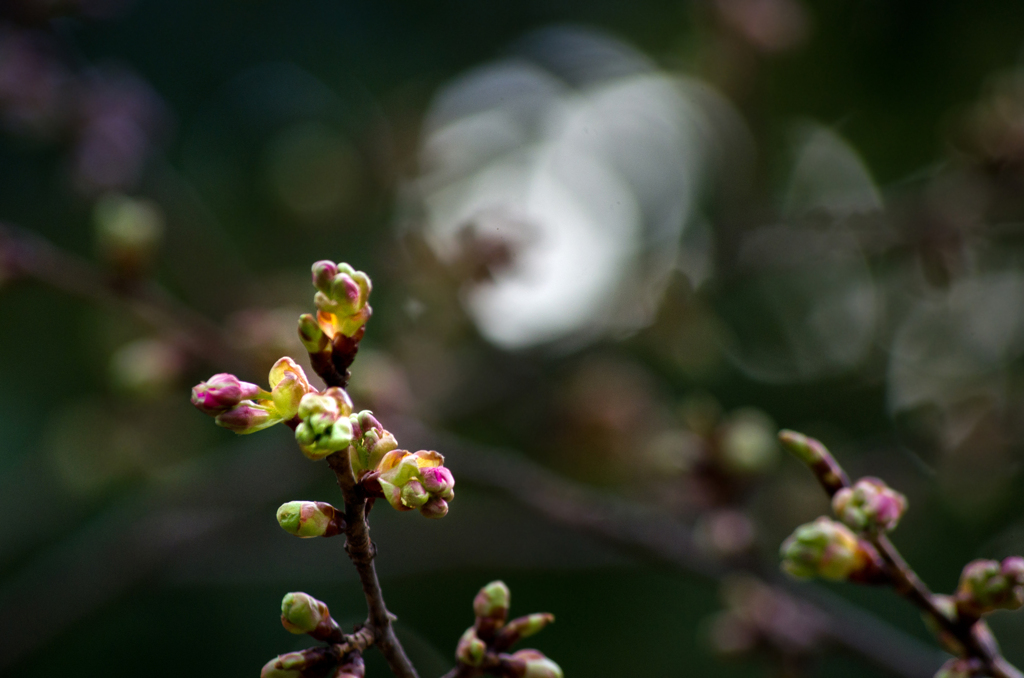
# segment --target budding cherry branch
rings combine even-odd
[[[832,500],[832,508],[839,521],[823,516],[798,528],[781,546],[782,569],[799,578],[821,577],[827,579],[888,586],[921,609],[927,622],[947,650],[955,656],[936,673],[936,678],[1024,678],[1023,674],[1003,657],[997,642],[983,617],[999,609],[1015,610],[1024,606],[1024,558],[1015,555],[1001,561],[975,560],[964,567],[957,590],[953,595],[934,594],[902,557],[887,536],[898,524],[907,507],[906,498],[879,478],[865,477],[852,484],[843,468],[821,442],[792,431],[781,431],[780,439],[784,446],[808,466]]]
[[[366,674],[362,654],[370,645],[378,648],[396,677],[419,678],[394,632],[374,564],[377,550],[369,535],[368,513],[376,500],[383,499],[398,511],[418,510],[425,518],[444,518],[454,497],[454,479],[439,452],[399,450],[395,437],[367,410],[356,412],[346,390],[352,365],[372,311],[368,302],[372,286],[369,276],[346,264],[320,260],[311,267],[317,315],[303,314],[298,321],[298,332],[314,369],[328,387],[322,393],[312,386],[301,367],[290,357],[281,357],[269,371],[269,391],[227,373],[216,374],[193,388],[192,403],[221,426],[240,434],[249,434],[282,423],[293,429],[301,453],[312,461],[326,460],[342,491],[344,510],[323,502],[295,501],[282,505],[277,512],[278,523],[287,532],[304,539],[345,534],[345,550],[358,573],[368,608],[367,620],[351,634],[345,634],[330,615],[327,605],[303,592],[287,593],[282,602],[281,622],[289,632],[308,635],[327,644],[279,656],[265,665],[260,678],[361,678]],[[456,652],[458,664],[450,675],[465,678],[485,674],[508,678],[562,678],[561,667],[535,649],[506,653],[518,641],[537,632],[555,619],[548,613],[534,614],[507,621],[510,591],[498,580],[483,588],[473,603],[477,622],[460,638]]]

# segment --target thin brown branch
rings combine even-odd
[[[468,442],[458,437],[430,430],[417,420],[391,416],[388,424],[399,439],[413,441],[415,447],[445,450],[446,462],[459,479],[499,489],[552,520],[590,533],[608,542],[624,547],[630,555],[646,556],[700,575],[715,578],[742,571],[736,566],[706,557],[696,548],[691,528],[656,508],[628,501],[573,482],[516,453]],[[793,583],[774,572],[755,569],[754,573],[786,589],[792,595],[805,601],[820,612],[824,621],[824,632],[830,642],[864,658],[892,675],[910,678],[931,678],[944,659],[943,655],[869,613],[822,589]],[[455,669],[444,678],[468,678]]]
[[[14,278],[31,278],[70,295],[83,298],[102,306],[122,308],[160,332],[193,357],[225,366],[236,366],[240,364],[237,353],[229,344],[218,326],[186,305],[178,301],[153,281],[139,281],[130,285],[119,284],[115,277],[104,274],[90,261],[57,247],[34,233],[6,224],[0,224],[0,270]]]
[[[345,548],[358,573],[368,608],[368,627],[372,629],[376,639],[375,643],[383,655],[393,673],[399,678],[419,678],[416,671],[395,634],[392,625],[392,615],[388,612],[374,564],[376,548],[370,537],[366,513],[367,499],[360,486],[354,481],[349,465],[347,451],[328,456],[328,462],[335,474],[345,500],[346,543]]]

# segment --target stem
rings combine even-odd
[[[376,645],[380,650],[394,675],[400,678],[419,678],[416,671],[394,633],[391,622],[393,617],[387,609],[373,561],[376,549],[369,535],[369,527],[366,517],[366,498],[361,489],[355,482],[350,470],[347,450],[328,456],[328,462],[335,474],[345,500],[346,542],[345,548],[358,573],[368,608],[367,626],[372,630]]]

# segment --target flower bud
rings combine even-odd
[[[420,513],[425,517],[433,519],[440,519],[447,515],[449,508],[447,501],[438,497],[434,497],[420,507]]]
[[[261,678],[304,678],[315,675],[320,676],[327,675],[337,660],[330,648],[326,647],[315,647],[300,651],[288,653],[277,657],[266,664],[261,671]]]
[[[478,666],[482,663],[487,650],[486,644],[476,636],[474,628],[470,626],[459,640],[456,651],[456,659],[462,663],[471,666]]]
[[[216,415],[226,411],[238,405],[241,401],[256,398],[262,391],[257,385],[239,380],[234,374],[221,373],[212,376],[207,381],[201,382],[192,389],[191,403],[202,412],[211,415]]]
[[[272,406],[266,406],[250,401],[243,401],[231,409],[216,416],[215,423],[239,434],[249,434],[267,428],[282,421]]]
[[[295,430],[295,437],[304,455],[313,460],[323,459],[333,453],[347,448],[352,443],[352,427],[349,418],[351,411],[351,402],[346,392],[339,388],[331,388],[323,393],[311,392],[302,397],[296,413],[301,420]]]
[[[317,322],[313,315],[307,313],[300,316],[298,323],[298,333],[300,340],[308,353],[314,354],[323,352],[329,345],[329,339]]]
[[[289,357],[281,357],[272,367],[269,374],[269,381],[272,391],[272,398],[275,406],[282,419],[290,419],[297,414],[300,402],[305,395],[313,390],[302,368]]]
[[[520,678],[563,678],[563,673],[559,665],[537,650],[526,649],[515,652],[511,655],[510,660],[516,663],[522,662],[525,666]]]
[[[868,477],[860,480],[851,488],[843,488],[834,495],[832,505],[835,513],[839,519],[854,530],[870,532],[890,532],[896,527],[907,506],[906,498],[900,493],[888,487],[885,482],[878,478]]]
[[[328,295],[335,303],[333,311],[338,315],[349,316],[357,312],[360,307],[360,287],[350,275],[339,272],[332,281]]]
[[[554,621],[554,615],[547,613],[536,613],[511,620],[501,629],[499,642],[502,647],[510,647],[524,638],[534,635]]]
[[[450,470],[442,466],[430,467],[421,469],[420,473],[423,486],[430,494],[438,496],[450,502],[454,495],[453,489],[455,482]]]
[[[371,310],[367,302],[372,286],[369,276],[344,263],[335,264],[329,261],[320,261],[313,265],[313,286],[318,290],[314,297],[314,302],[318,310],[317,322],[328,337],[332,338],[338,333],[351,337],[363,326],[370,316]]]
[[[992,560],[975,560],[964,567],[956,594],[958,608],[968,614],[980,616],[998,609],[1016,610],[1024,606],[1024,559],[1017,557],[1008,557],[1002,563]]]
[[[430,496],[419,481],[414,479],[406,483],[401,492],[401,500],[404,505],[411,508],[418,508],[424,505],[428,500]]]
[[[302,678],[302,671],[306,665],[305,658],[301,652],[295,652],[281,655],[267,663],[261,670],[261,678]]]
[[[779,441],[784,447],[804,463],[811,466],[826,460],[831,455],[820,441],[797,432],[789,430],[783,430],[778,433]]]
[[[794,533],[784,541],[780,549],[780,554],[783,560],[782,567],[788,573],[799,578],[807,578],[818,576],[833,580],[846,580],[855,572],[864,566],[865,557],[861,550],[858,539],[845,525],[821,516],[815,521],[798,527]]]
[[[329,293],[331,282],[338,272],[337,265],[327,259],[315,262],[312,266],[312,282],[314,287],[320,292]]]
[[[292,592],[285,595],[282,601],[282,611],[281,618],[282,624],[290,633],[299,634],[311,633],[324,621],[330,617],[327,605],[303,592]]]
[[[481,588],[475,597],[473,603],[474,614],[478,617],[482,617],[504,621],[507,617],[510,601],[510,590],[503,581],[496,580]]]
[[[327,537],[336,535],[344,530],[344,521],[340,513],[331,505],[323,502],[301,501],[293,501],[284,504],[277,510],[277,519],[280,526],[287,532],[302,538]]]
[[[384,429],[368,409],[350,416],[353,427],[353,449],[355,453],[353,461],[353,471],[359,471],[376,469],[385,454],[399,447],[393,435]]]

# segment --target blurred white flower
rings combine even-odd
[[[529,40],[519,56],[480,68],[440,91],[428,117],[422,150],[423,173],[414,186],[424,208],[427,240],[442,259],[456,262],[466,241],[507,243],[513,251],[509,263],[491,274],[489,281],[465,287],[464,303],[482,333],[498,346],[518,348],[566,338],[585,339],[609,330],[633,329],[649,321],[669,272],[679,263],[679,236],[692,215],[695,197],[725,135],[743,136],[742,124],[727,103],[706,87],[661,73],[636,52],[607,36],[576,29],[550,29]],[[707,262],[688,262],[693,269],[707,272]]]

